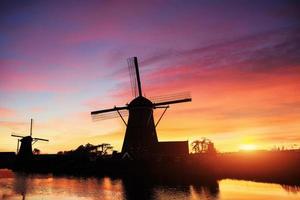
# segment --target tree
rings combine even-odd
[[[39,155],[40,154],[40,150],[36,148],[34,148],[33,153],[35,155]]]
[[[211,142],[212,141],[208,139],[203,137],[201,140],[197,140],[193,141],[191,145],[192,147],[192,151],[195,153],[216,153],[216,149],[215,149],[214,144],[215,143]]]

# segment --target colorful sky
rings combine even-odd
[[[107,108],[130,102],[132,97],[126,58],[134,56],[139,57],[143,91],[147,97],[190,91],[194,100],[190,103],[172,105],[157,128],[159,140],[187,140],[191,141],[205,137],[210,138],[215,144],[219,151],[238,151],[240,146],[245,144],[254,145],[261,149],[270,149],[276,145],[289,146],[300,143],[300,5],[298,1],[193,1],[91,1],[0,1],[0,151],[15,151],[17,140],[9,135],[13,132],[22,135],[28,135],[30,118],[35,119],[33,136],[50,139],[50,143],[40,142],[34,145],[45,153],[55,153],[61,150],[69,150],[86,143],[98,144],[104,142],[110,143],[119,151],[124,137],[125,126],[120,119],[96,122],[91,121],[90,111]],[[155,113],[156,121],[162,111],[157,110]]]

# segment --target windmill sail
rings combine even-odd
[[[127,61],[128,65],[128,69],[130,77],[131,87],[132,95],[133,97],[137,97],[138,93],[137,85],[136,76],[134,63],[132,58],[128,58]]]
[[[180,92],[182,93],[177,93],[165,95],[157,96],[148,98],[153,102],[154,107],[165,105],[173,104],[178,103],[188,102],[192,100],[190,92]]]
[[[41,141],[48,141],[46,142],[50,141],[48,139],[36,138],[32,138],[33,140],[38,141],[38,140]]]
[[[123,117],[128,116],[128,111],[126,110],[121,110],[120,112],[119,110],[119,114],[117,111],[113,111],[108,113],[103,113],[92,115],[92,120],[95,121],[99,121],[111,119],[120,117],[120,113]]]
[[[95,111],[91,112],[92,118],[92,119],[96,121],[100,120],[104,120],[109,119],[120,117],[120,113],[122,116],[126,116],[128,115],[127,106],[123,107],[115,107],[111,109],[107,109]]]
[[[30,133],[30,136],[32,136],[32,131],[33,123],[33,119],[31,118]]]
[[[17,135],[13,134],[11,134],[12,137],[16,137],[23,138],[24,136]]]
[[[130,76],[132,92],[133,97],[142,96],[142,91],[140,77],[138,64],[137,57],[127,58],[128,67]]]

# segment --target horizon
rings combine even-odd
[[[146,97],[165,95],[189,91],[192,97],[192,102],[170,106],[157,128],[158,141],[194,141],[204,137],[209,138],[220,152],[236,152],[245,149],[251,150],[270,150],[275,146],[293,148],[300,145],[300,34],[299,10],[294,4],[285,1],[219,2],[212,1],[166,2],[157,1],[153,3],[134,1],[134,4],[113,1],[109,2],[95,1],[86,2],[74,1],[71,5],[68,1],[55,2],[51,1],[31,2],[3,2],[0,7],[0,151],[16,151],[17,141],[11,134],[28,135],[30,128],[30,118],[34,118],[33,137],[49,139],[49,143],[39,142],[33,145],[44,153],[54,153],[71,150],[88,143],[94,144],[109,143],[120,152],[125,134],[125,126],[120,118],[103,121],[93,122],[90,113],[95,110],[106,109],[125,105],[132,100],[130,81],[126,58],[138,56],[143,91]],[[156,122],[163,111],[159,109],[154,115]]]

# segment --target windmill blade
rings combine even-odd
[[[128,116],[128,110],[120,110],[118,114],[118,111],[112,111],[105,113],[93,114],[92,116],[92,120],[95,121],[99,121],[111,119],[120,117],[120,113],[122,116],[123,117]]]
[[[128,65],[128,69],[130,78],[131,86],[132,95],[133,97],[137,97],[138,92],[136,91],[138,91],[136,77],[134,62],[132,58],[128,58],[127,61]]]
[[[154,103],[158,103],[166,101],[172,101],[178,99],[184,99],[191,98],[191,96],[190,92],[186,92],[188,91],[184,92],[170,94],[157,96],[149,97],[149,99]]]
[[[49,140],[47,139],[37,138],[33,138],[33,140],[40,141],[45,141],[49,142]]]
[[[115,106],[114,108],[110,109],[106,109],[102,110],[94,111],[91,112],[91,115],[98,115],[99,114],[112,112],[117,111],[128,109],[128,107],[126,106],[121,107],[117,107]]]
[[[32,131],[33,123],[33,119],[31,118],[30,133],[30,136],[32,136]]]
[[[127,116],[128,114],[128,107],[126,106],[122,107],[115,107],[111,109],[107,109],[95,111],[91,112],[92,118],[95,121],[110,119],[120,117],[120,113],[123,116]]]
[[[18,139],[17,146],[17,152],[16,150],[17,154],[19,151],[19,147],[20,139]]]
[[[167,105],[179,103],[190,102],[193,100],[190,98],[186,98],[188,99],[179,99],[171,101],[159,102],[161,103],[154,104],[154,107],[163,105]]]
[[[154,107],[156,108],[163,105],[168,105],[173,104],[186,102],[190,102],[192,99],[190,93],[191,92],[184,92],[180,93],[172,94],[167,95],[151,97],[149,98],[153,103]]]
[[[128,58],[127,60],[129,72],[131,83],[132,93],[133,97],[142,96],[142,91],[140,77],[138,64],[137,57],[130,57],[132,58]]]
[[[16,137],[23,138],[25,136],[14,135],[16,134],[11,134],[12,137]]]

